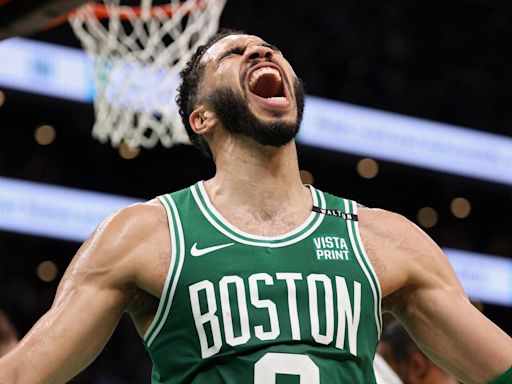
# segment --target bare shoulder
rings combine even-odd
[[[426,247],[437,246],[430,237],[423,232],[420,228],[405,217],[397,213],[378,208],[370,208],[359,206],[358,215],[361,231],[365,233],[368,241],[378,241],[386,245],[392,245],[400,249],[415,244],[420,247]]]
[[[107,230],[113,232],[122,232],[129,231],[138,232],[142,231],[141,236],[151,232],[154,228],[153,226],[165,221],[165,211],[163,206],[156,198],[147,202],[141,203],[136,203],[123,208],[115,212],[109,216],[102,222],[98,228],[100,232]],[[133,235],[137,233],[132,233]]]
[[[156,199],[143,203],[137,203],[123,208],[107,217],[96,229],[91,236],[84,244],[88,248],[94,248],[101,247],[109,256],[125,258],[134,252],[131,251],[145,245],[151,244],[150,240],[165,228],[166,220],[165,211],[162,205]]]
[[[156,199],[155,199],[145,203],[137,203],[121,209],[107,217],[95,230],[80,248],[69,267],[64,277],[68,280],[85,280],[110,286],[120,287],[132,285],[136,286],[148,279],[140,274],[144,272],[142,266],[149,266],[160,263],[160,256],[164,253],[170,254],[165,209]]]
[[[408,294],[418,288],[426,288],[431,287],[453,289],[463,291],[447,258],[437,244],[420,228],[402,215],[382,209],[360,207],[358,213],[361,235],[366,249],[379,277],[384,297],[389,297],[384,303],[394,306],[397,300],[403,302]]]
[[[158,280],[158,276],[166,274],[157,268],[160,247],[166,247],[165,242],[156,245],[155,241],[166,237],[165,211],[156,200],[123,208],[106,218],[80,248],[67,269],[61,281],[51,308],[34,326],[13,351],[0,362],[0,381],[31,383],[63,383],[68,381],[93,361],[106,343],[124,312],[128,311],[135,318],[137,328],[143,330],[150,321],[155,307],[151,293],[140,288],[140,283],[153,283],[153,287],[163,286],[162,279]]]
[[[415,225],[402,215],[394,212],[378,208],[371,208],[358,204],[358,217],[362,226],[373,231],[377,234],[389,236],[395,234],[400,230],[411,230]]]

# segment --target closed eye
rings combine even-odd
[[[242,55],[245,51],[246,48],[241,46],[235,46],[223,53],[222,55],[218,60],[219,62],[223,59],[231,55]]]
[[[231,54],[242,55],[245,51],[245,47],[237,46],[229,50],[229,54]]]

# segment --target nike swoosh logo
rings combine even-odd
[[[197,243],[194,243],[191,249],[190,250],[190,254],[195,257],[203,256],[204,255],[221,249],[227,247],[234,245],[236,243],[228,243],[214,246],[200,249],[197,248]]]

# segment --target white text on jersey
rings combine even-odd
[[[189,286],[191,306],[200,344],[202,357],[207,358],[218,353],[224,343],[233,346],[246,344],[253,336],[262,341],[277,339],[281,334],[280,319],[289,318],[292,340],[302,340],[305,327],[300,324],[297,306],[297,281],[303,280],[303,273],[276,273],[274,277],[267,273],[256,273],[245,279],[236,275],[224,276],[216,285],[208,280],[203,280]],[[352,304],[346,279],[338,275],[333,279],[323,274],[310,274],[306,276],[307,286],[307,300],[309,304],[310,332],[314,342],[324,345],[334,344],[335,348],[346,349],[357,357],[357,338],[361,309],[361,283],[353,281],[353,302]],[[278,314],[278,308],[272,300],[260,298],[259,285],[274,286],[275,279],[285,283],[287,292],[288,314]],[[266,331],[262,324],[251,324],[248,309],[248,300],[251,307],[267,310],[270,327]],[[232,313],[235,306],[240,319],[240,331],[235,335]],[[323,306],[324,310],[319,311],[319,297],[324,300]],[[220,312],[216,298],[216,289],[220,298]],[[206,305],[200,305],[200,297],[205,297]],[[320,329],[321,320],[325,325],[323,334]],[[248,284],[250,296],[247,301],[246,288]],[[223,332],[220,325],[219,316],[222,316]],[[208,341],[207,328],[211,336]],[[344,347],[347,340],[348,348]],[[323,297],[318,294],[323,291]],[[317,289],[321,285],[323,290]]]
[[[328,260],[349,260],[349,250],[346,242],[344,238],[336,236],[323,236],[312,239],[314,243],[316,250],[316,256],[317,260],[321,261]]]

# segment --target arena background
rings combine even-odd
[[[384,2],[360,2],[352,0],[307,2],[286,0],[271,2],[232,0],[227,3],[220,26],[245,30],[279,46],[305,83],[307,94],[502,135],[512,137],[512,6],[509,1],[485,0],[414,2],[392,0]],[[177,190],[213,175],[213,165],[192,147],[182,145],[168,149],[159,146],[151,150],[143,150],[133,159],[122,158],[116,149],[92,139],[90,133],[94,118],[92,105],[25,92],[0,85],[3,97],[0,103],[0,176],[133,197],[144,200],[165,192]],[[418,213],[424,206],[436,210],[437,219],[422,226],[441,246],[512,259],[512,194],[510,183],[485,181],[376,159],[379,167],[375,178],[361,177],[361,156],[299,144],[300,166],[314,177],[314,186],[332,193],[355,199],[368,206],[393,210],[420,224]],[[10,316],[22,336],[50,306],[60,277],[80,243],[12,232],[5,228],[0,234],[0,307]],[[73,382],[79,383],[149,383],[150,362],[130,321],[124,318],[108,345],[97,361]],[[63,25],[54,29],[32,34],[27,38],[73,47],[80,47],[69,26]],[[512,335],[511,306],[484,303],[484,313]],[[452,215],[450,205],[455,197],[463,197],[471,203],[471,213],[463,220]],[[53,126],[57,135],[48,145],[40,145],[35,139],[36,128],[46,124]],[[57,267],[57,274],[51,279],[40,270],[43,261],[50,261]],[[48,268],[52,277],[53,264],[45,263]]]

